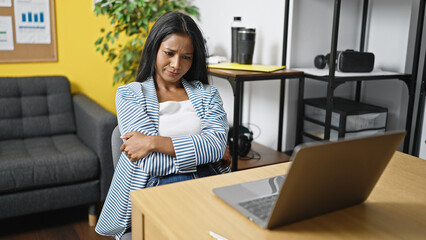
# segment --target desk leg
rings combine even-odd
[[[244,82],[240,81],[242,82],[238,85],[240,85],[239,96],[239,126],[242,126],[243,112],[244,95]],[[249,127],[248,125],[247,127]]]
[[[241,109],[241,96],[242,92],[241,89],[242,81],[236,80],[235,79],[236,88],[234,92],[234,111],[233,118],[234,116],[233,123],[233,133],[228,134],[232,134],[233,138],[232,147],[233,151],[232,152],[232,171],[236,171],[238,168],[238,140],[240,123]]]
[[[285,78],[282,78],[280,81],[280,96],[279,113],[279,117],[278,136],[278,142],[277,151],[282,152],[282,137],[284,112],[285,93]]]
[[[303,116],[303,111],[304,105],[303,107],[304,94],[304,90],[305,80],[304,76],[301,76],[299,80],[299,86],[298,101],[297,114],[296,133],[296,146],[301,143],[302,143],[302,138]]]

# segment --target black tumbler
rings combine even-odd
[[[243,64],[252,64],[255,42],[255,37],[256,33],[254,28],[243,28],[238,31],[238,63]]]
[[[232,39],[231,58],[231,62],[235,63],[238,62],[238,31],[243,28],[241,20],[241,17],[234,17],[234,21],[233,21],[231,30],[232,35]]]

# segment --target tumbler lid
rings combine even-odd
[[[238,30],[238,33],[255,34],[256,30],[255,32],[255,28],[242,28]]]

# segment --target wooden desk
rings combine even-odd
[[[243,96],[244,88],[244,82],[249,81],[275,80],[280,80],[280,94],[279,115],[278,138],[278,142],[277,151],[281,152],[282,139],[283,121],[284,107],[285,81],[286,79],[295,78],[301,79],[305,76],[302,71],[291,70],[285,69],[272,72],[265,72],[247,71],[223,69],[208,68],[208,73],[213,76],[224,78],[229,81],[233,90],[234,96],[233,129],[234,129],[233,133],[228,133],[233,135],[233,139],[238,139],[239,131],[239,126],[241,125]],[[238,169],[238,155],[236,150],[232,154],[232,170],[234,171]],[[238,149],[238,141],[233,141],[233,149]]]
[[[210,230],[231,240],[246,239],[374,239],[424,239],[426,235],[426,161],[397,151],[372,193],[365,203],[282,227],[271,230],[262,229],[226,204],[213,194],[212,188],[280,175],[286,172],[291,163],[278,164],[194,180],[140,190],[130,193],[133,204],[132,221],[132,231],[133,239],[212,239],[209,235]]]

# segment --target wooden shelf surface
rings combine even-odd
[[[240,70],[220,69],[212,68],[208,68],[208,72],[211,74],[215,74],[226,77],[239,78],[260,78],[277,76],[276,77],[284,76],[289,75],[287,76],[292,76],[296,75],[303,74],[303,71],[284,69],[272,72],[249,71]]]
[[[260,154],[260,159],[243,160],[245,159],[243,158],[239,158],[238,163],[238,170],[242,170],[268,165],[280,163],[287,162],[290,160],[290,156],[286,154],[267,147],[255,142],[252,142],[252,150]],[[250,156],[252,154],[251,151],[248,155]]]

